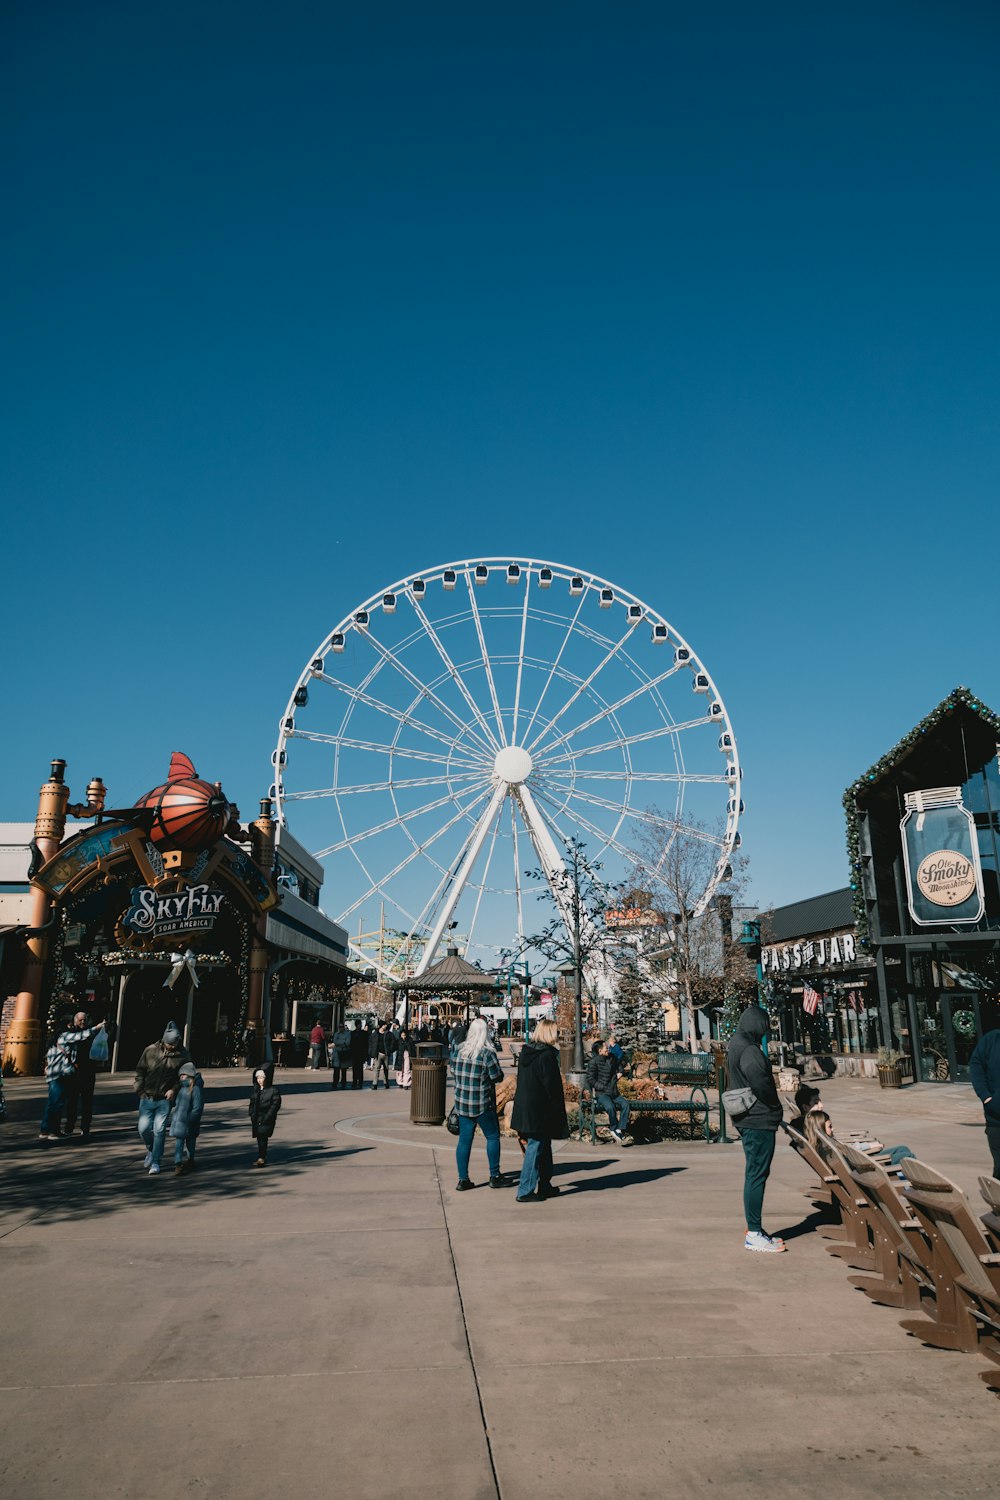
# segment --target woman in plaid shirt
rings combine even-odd
[[[458,1175],[457,1191],[467,1191],[475,1186],[468,1175],[472,1145],[477,1123],[486,1139],[491,1188],[502,1188],[513,1184],[500,1173],[500,1136],[496,1108],[495,1083],[502,1081],[503,1073],[496,1053],[489,1042],[487,1023],[480,1017],[470,1024],[467,1037],[458,1049],[453,1063],[454,1083],[454,1108],[459,1120],[459,1133],[456,1151]]]

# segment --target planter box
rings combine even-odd
[[[902,1072],[900,1066],[875,1065],[879,1082],[881,1088],[894,1088],[898,1089],[902,1087]]]

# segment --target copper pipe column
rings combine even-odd
[[[25,940],[26,954],[21,987],[16,999],[14,1015],[6,1034],[3,1071],[25,1076],[40,1072],[44,1025],[40,1012],[43,976],[49,945],[48,934],[35,934]],[[40,788],[38,812],[35,825],[35,839],[44,864],[58,852],[64,837],[69,790],[64,781],[65,760],[52,760],[50,779]],[[30,928],[45,928],[51,913],[51,898],[45,890],[32,884]]]
[[[264,979],[268,966],[268,956],[266,942],[266,913],[260,913],[256,919],[250,954],[247,1030],[252,1034],[245,1054],[248,1065],[255,1065],[264,1055],[262,1028]],[[271,798],[262,798],[260,804],[260,816],[250,826],[252,857],[270,880],[275,858],[276,826],[273,819]]]

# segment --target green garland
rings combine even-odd
[[[850,785],[843,795],[847,826],[847,844],[857,939],[860,947],[866,950],[870,945],[870,932],[861,876],[859,799],[870,787],[894,769],[899,763],[928,732],[938,726],[961,705],[974,712],[1000,736],[1000,717],[987,707],[964,686],[958,686],[890,750]]]

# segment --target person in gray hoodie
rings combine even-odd
[[[754,1003],[743,1012],[727,1048],[727,1068],[729,1089],[751,1089],[754,1099],[748,1110],[734,1117],[732,1121],[741,1138],[745,1160],[744,1191],[743,1195],[746,1220],[745,1249],[760,1252],[780,1252],[786,1249],[784,1241],[766,1234],[761,1226],[764,1192],[774,1154],[777,1130],[784,1116],[770,1065],[761,1045],[769,1029],[768,1013]]]
[[[203,1112],[204,1098],[204,1082],[202,1076],[193,1063],[189,1061],[180,1066],[177,1077],[177,1089],[174,1099],[169,1131],[174,1140],[174,1170],[176,1176],[195,1170],[195,1149]]]

